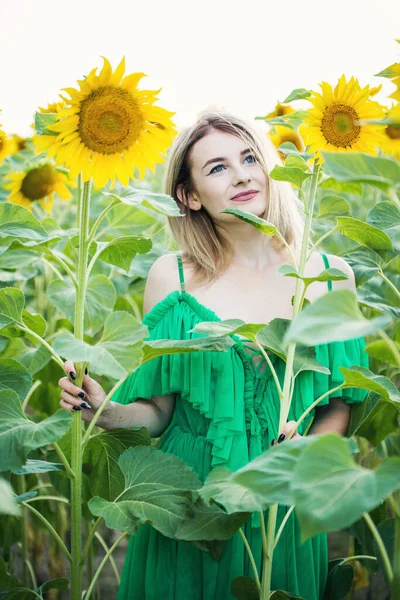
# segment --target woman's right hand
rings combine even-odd
[[[60,406],[65,409],[71,411],[82,410],[82,417],[86,422],[90,423],[107,394],[100,385],[88,375],[84,374],[82,388],[78,387],[67,377],[60,378],[58,385],[62,388]],[[108,403],[96,424],[103,428],[107,421],[112,408],[111,403]],[[76,374],[73,362],[69,360],[64,363],[65,372],[73,379]]]

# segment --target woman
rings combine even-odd
[[[237,208],[261,217],[275,224],[290,246],[295,257],[299,259],[303,221],[297,198],[289,184],[271,180],[267,174],[281,161],[270,141],[249,123],[225,112],[212,110],[203,113],[195,124],[178,134],[171,150],[166,173],[165,191],[176,199],[184,217],[168,219],[181,253],[165,255],[156,260],[149,273],[144,298],[145,324],[149,327],[150,339],[188,339],[197,335],[189,332],[199,322],[239,318],[250,323],[267,323],[276,317],[291,319],[295,280],[276,273],[280,265],[291,262],[290,254],[280,239],[267,237],[251,225],[222,210]],[[279,399],[269,366],[260,352],[240,337],[228,352],[204,352],[163,356],[145,364],[123,383],[97,424],[105,428],[146,426],[154,438],[164,433],[158,448],[181,458],[196,471],[202,482],[213,467],[224,466],[236,470],[284,438],[300,415],[317,397],[343,380],[337,367],[355,364],[368,365],[364,338],[316,346],[316,358],[333,372],[329,375],[304,370],[297,376],[288,424],[279,432]],[[147,524],[130,540],[117,600],[231,600],[230,584],[235,577],[253,574],[242,539],[236,534],[226,542],[219,562],[190,544],[166,538]],[[302,544],[296,515],[292,513],[276,548],[273,561],[272,589],[282,589],[310,600],[322,599],[327,573],[327,544],[325,535],[319,535]],[[346,432],[351,403],[362,401],[366,394],[362,389],[340,391],[334,399],[328,398],[303,421],[295,437],[300,437],[315,416],[309,433]],[[86,374],[83,385],[87,405],[77,398],[79,389],[65,377],[58,382],[63,389],[60,405],[69,410],[83,408],[82,416],[88,422],[106,394],[98,384]],[[314,252],[306,266],[306,276],[316,276],[328,266],[337,267],[348,275],[347,281],[334,282],[334,288],[355,288],[353,272],[343,259]],[[244,526],[260,574],[262,562],[262,539],[257,513]],[[310,303],[333,287],[316,281],[307,290]],[[285,362],[270,352],[278,376],[283,383]],[[289,509],[279,506],[277,528]],[[66,361],[66,373],[73,371],[73,362]]]

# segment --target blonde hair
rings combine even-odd
[[[230,264],[233,254],[232,244],[220,234],[208,212],[202,206],[200,210],[192,210],[178,199],[177,186],[182,185],[185,199],[192,188],[190,157],[191,150],[197,141],[216,130],[232,134],[246,142],[254,154],[266,175],[268,186],[268,206],[263,218],[277,227],[282,236],[295,250],[300,247],[304,228],[304,216],[300,202],[289,183],[273,180],[268,175],[275,165],[282,165],[281,159],[271,141],[249,122],[222,109],[208,109],[200,113],[195,124],[182,130],[175,139],[169,153],[164,180],[164,191],[175,199],[184,217],[168,217],[168,223],[172,234],[181,251],[184,262],[194,267],[191,287],[205,283],[210,283],[220,276]],[[274,249],[281,251],[285,248],[284,243],[277,237],[268,238]]]

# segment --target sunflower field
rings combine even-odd
[[[192,544],[218,559],[226,539],[239,534],[253,560],[241,526],[255,513],[271,508],[264,532],[263,578],[252,561],[254,577],[239,577],[230,583],[233,599],[283,600],[296,597],[287,590],[271,590],[271,564],[281,528],[274,535],[278,504],[297,511],[303,539],[328,532],[331,556],[324,600],[400,599],[400,191],[400,63],[393,63],[375,76],[389,78],[395,89],[384,105],[374,99],[382,86],[372,88],[344,75],[335,83],[321,82],[319,91],[296,89],[256,119],[263,124],[282,161],[270,173],[270,178],[290,183],[304,206],[305,226],[300,263],[281,267],[281,275],[297,278],[292,321],[258,325],[234,321],[201,323],[190,340],[150,340],[143,319],[143,291],[150,267],[159,256],[177,249],[167,221],[182,216],[175,200],[162,192],[164,163],[177,130],[172,112],[157,105],[159,91],[142,89],[143,72],[126,74],[124,59],[114,69],[106,58],[73,88],[62,89],[57,101],[33,110],[32,135],[28,140],[0,130],[0,599],[21,600],[37,598],[87,600],[116,597],[126,541],[146,522],[166,536]],[[179,458],[162,453],[146,428],[104,430],[96,424],[121,384],[144,363],[166,354],[228,350],[237,332],[263,349],[277,353],[286,363],[287,376],[281,390],[281,425],[287,422],[294,379],[300,369],[317,370],[313,345],[365,336],[369,367],[339,365],[342,384],[316,399],[297,424],[330,393],[353,387],[368,393],[364,402],[353,405],[347,435],[308,436],[275,446],[236,472],[215,468],[203,485]],[[76,370],[74,384],[81,387],[88,372],[102,385],[107,394],[90,423],[84,423],[81,410],[61,410],[59,379],[65,375],[64,361],[73,360]],[[310,304],[304,294],[313,281],[327,282],[348,278],[340,269],[328,268],[312,279],[304,276],[310,238],[312,247],[344,257],[354,271],[358,295],[348,290],[331,291]],[[281,236],[275,225],[240,210],[230,212],[269,236]]]

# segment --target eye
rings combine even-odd
[[[257,159],[255,155],[250,154],[246,156],[245,160],[247,160],[249,158],[254,159],[250,162],[257,162]]]
[[[219,172],[221,171],[216,171],[216,169],[220,168],[218,167],[223,167],[223,165],[221,164],[216,165],[212,170],[211,170],[209,174],[212,174],[214,172]]]

